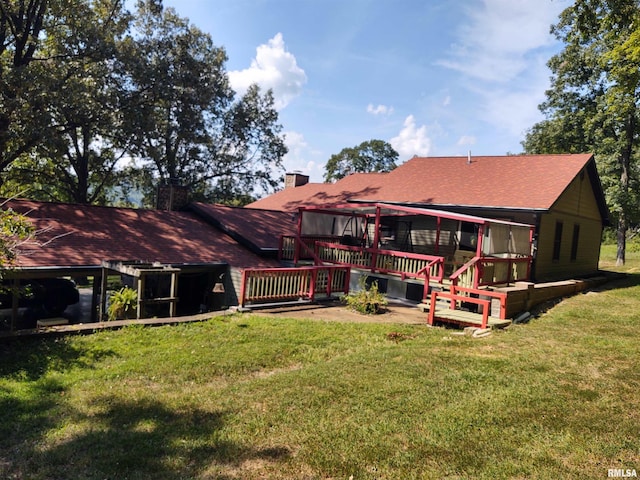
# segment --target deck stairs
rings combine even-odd
[[[430,325],[443,324],[450,324],[467,327],[490,328],[503,328],[511,324],[511,320],[500,318],[500,303],[486,295],[482,297],[482,290],[470,295],[460,292],[455,295],[451,295],[451,286],[448,281],[435,285],[431,285],[429,298],[423,300],[417,307],[427,314],[427,318]]]

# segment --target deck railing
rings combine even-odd
[[[316,252],[319,259],[324,262],[350,266],[354,268],[367,269],[377,273],[399,275],[402,279],[409,278],[418,278],[426,280],[424,285],[428,285],[430,280],[441,282],[444,276],[444,257],[390,250],[356,247],[324,242],[316,242]]]
[[[453,285],[455,285],[466,288],[479,288],[479,287],[513,283],[517,281],[529,281],[530,273],[531,256],[522,256],[520,257],[508,257],[504,258],[496,257],[475,257],[466,263],[457,270],[449,277]]]
[[[346,294],[349,292],[350,268],[346,266],[310,266],[294,268],[246,269],[243,272],[240,304],[241,308],[248,304],[255,304],[293,301],[302,299],[315,300],[318,295],[330,296],[334,293],[342,293]]]
[[[452,285],[450,292],[453,295],[460,297],[460,294],[468,297],[471,294],[476,294],[482,297],[487,297],[490,299],[497,299],[499,303],[499,311],[498,318],[502,319],[506,319],[507,301],[507,294],[502,292],[498,292],[487,290],[478,291],[477,289],[461,287],[462,286]],[[452,301],[452,309],[457,304]],[[488,315],[492,315],[490,311]]]
[[[319,241],[334,242],[340,238],[340,237],[329,235],[322,235],[310,236],[306,235],[301,237],[288,235],[284,235],[280,237],[279,256],[279,260],[288,260],[296,262],[300,260],[312,260],[311,252],[314,252],[315,243]]]

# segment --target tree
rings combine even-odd
[[[139,2],[136,29],[126,40],[121,57],[123,82],[129,86],[129,102],[136,107],[127,118],[126,127],[132,138],[131,154],[145,162],[147,175],[140,178],[148,197],[158,182],[165,183],[177,181],[191,188],[196,198],[219,201],[218,192],[231,192],[227,187],[231,182],[234,186],[234,194],[249,194],[256,188],[268,191],[275,187],[286,151],[271,91],[262,95],[258,87],[253,85],[242,98],[236,99],[224,69],[226,54],[223,48],[215,47],[210,37],[176,14],[173,9],[163,9],[158,2]]]
[[[0,172],[4,171],[17,159],[30,152],[45,139],[51,138],[59,127],[52,117],[50,94],[62,91],[69,86],[70,81],[85,73],[75,68],[65,68],[71,65],[81,65],[84,60],[94,60],[101,56],[104,43],[99,40],[114,22],[122,8],[124,0],[14,0],[0,2]]]
[[[632,188],[636,179],[638,160],[640,81],[640,8],[636,0],[579,0],[563,11],[557,24],[551,30],[565,45],[563,51],[552,57],[548,64],[552,72],[551,87],[546,93],[547,98],[540,108],[547,118],[533,127],[522,144],[528,153],[550,153],[590,151],[595,153],[608,202],[617,223],[617,264],[623,264],[625,260],[626,236],[630,222],[637,218],[637,192]]]
[[[46,106],[42,111],[43,117],[47,119],[46,134],[29,153],[25,153],[13,162],[5,175],[4,191],[11,195],[13,186],[32,185],[30,194],[32,198],[83,203],[106,203],[108,190],[113,187],[116,179],[115,165],[127,146],[120,126],[123,107],[120,103],[121,90],[113,74],[113,66],[118,40],[128,28],[129,16],[123,9],[121,1],[102,0],[93,2],[84,2],[73,10],[65,12],[64,29],[49,29],[46,43],[40,48],[41,56],[59,59],[50,66],[45,77],[40,77],[41,97]]]
[[[340,152],[331,156],[326,165],[324,178],[325,182],[329,182],[336,181],[352,173],[361,172],[361,173],[376,172],[389,172],[395,168],[399,155],[390,144],[384,141],[375,139],[366,141],[355,147],[349,148],[345,148]]]

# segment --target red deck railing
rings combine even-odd
[[[499,257],[475,257],[466,263],[453,273],[449,278],[453,285],[468,288],[478,289],[480,287],[513,283],[517,281],[527,281],[530,277],[530,268],[532,257],[528,256],[522,256],[520,257],[501,258]]]
[[[314,300],[319,294],[329,296],[333,293],[342,293],[346,294],[349,292],[350,268],[343,266],[307,266],[309,267],[287,268],[253,269],[245,269],[243,273],[240,306],[243,307],[247,304],[253,304],[283,302],[304,299]]]

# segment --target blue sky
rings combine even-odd
[[[233,88],[240,93],[252,82],[273,89],[289,152],[284,159],[285,170],[306,173],[313,182],[322,182],[325,164],[332,154],[374,138],[387,141],[400,153],[400,163],[414,156],[490,155],[520,152],[524,132],[542,118],[537,108],[549,84],[548,59],[562,47],[548,31],[562,10],[572,4],[565,0],[164,0],[164,4],[210,35],[216,45],[224,47],[228,56],[227,69]]]

